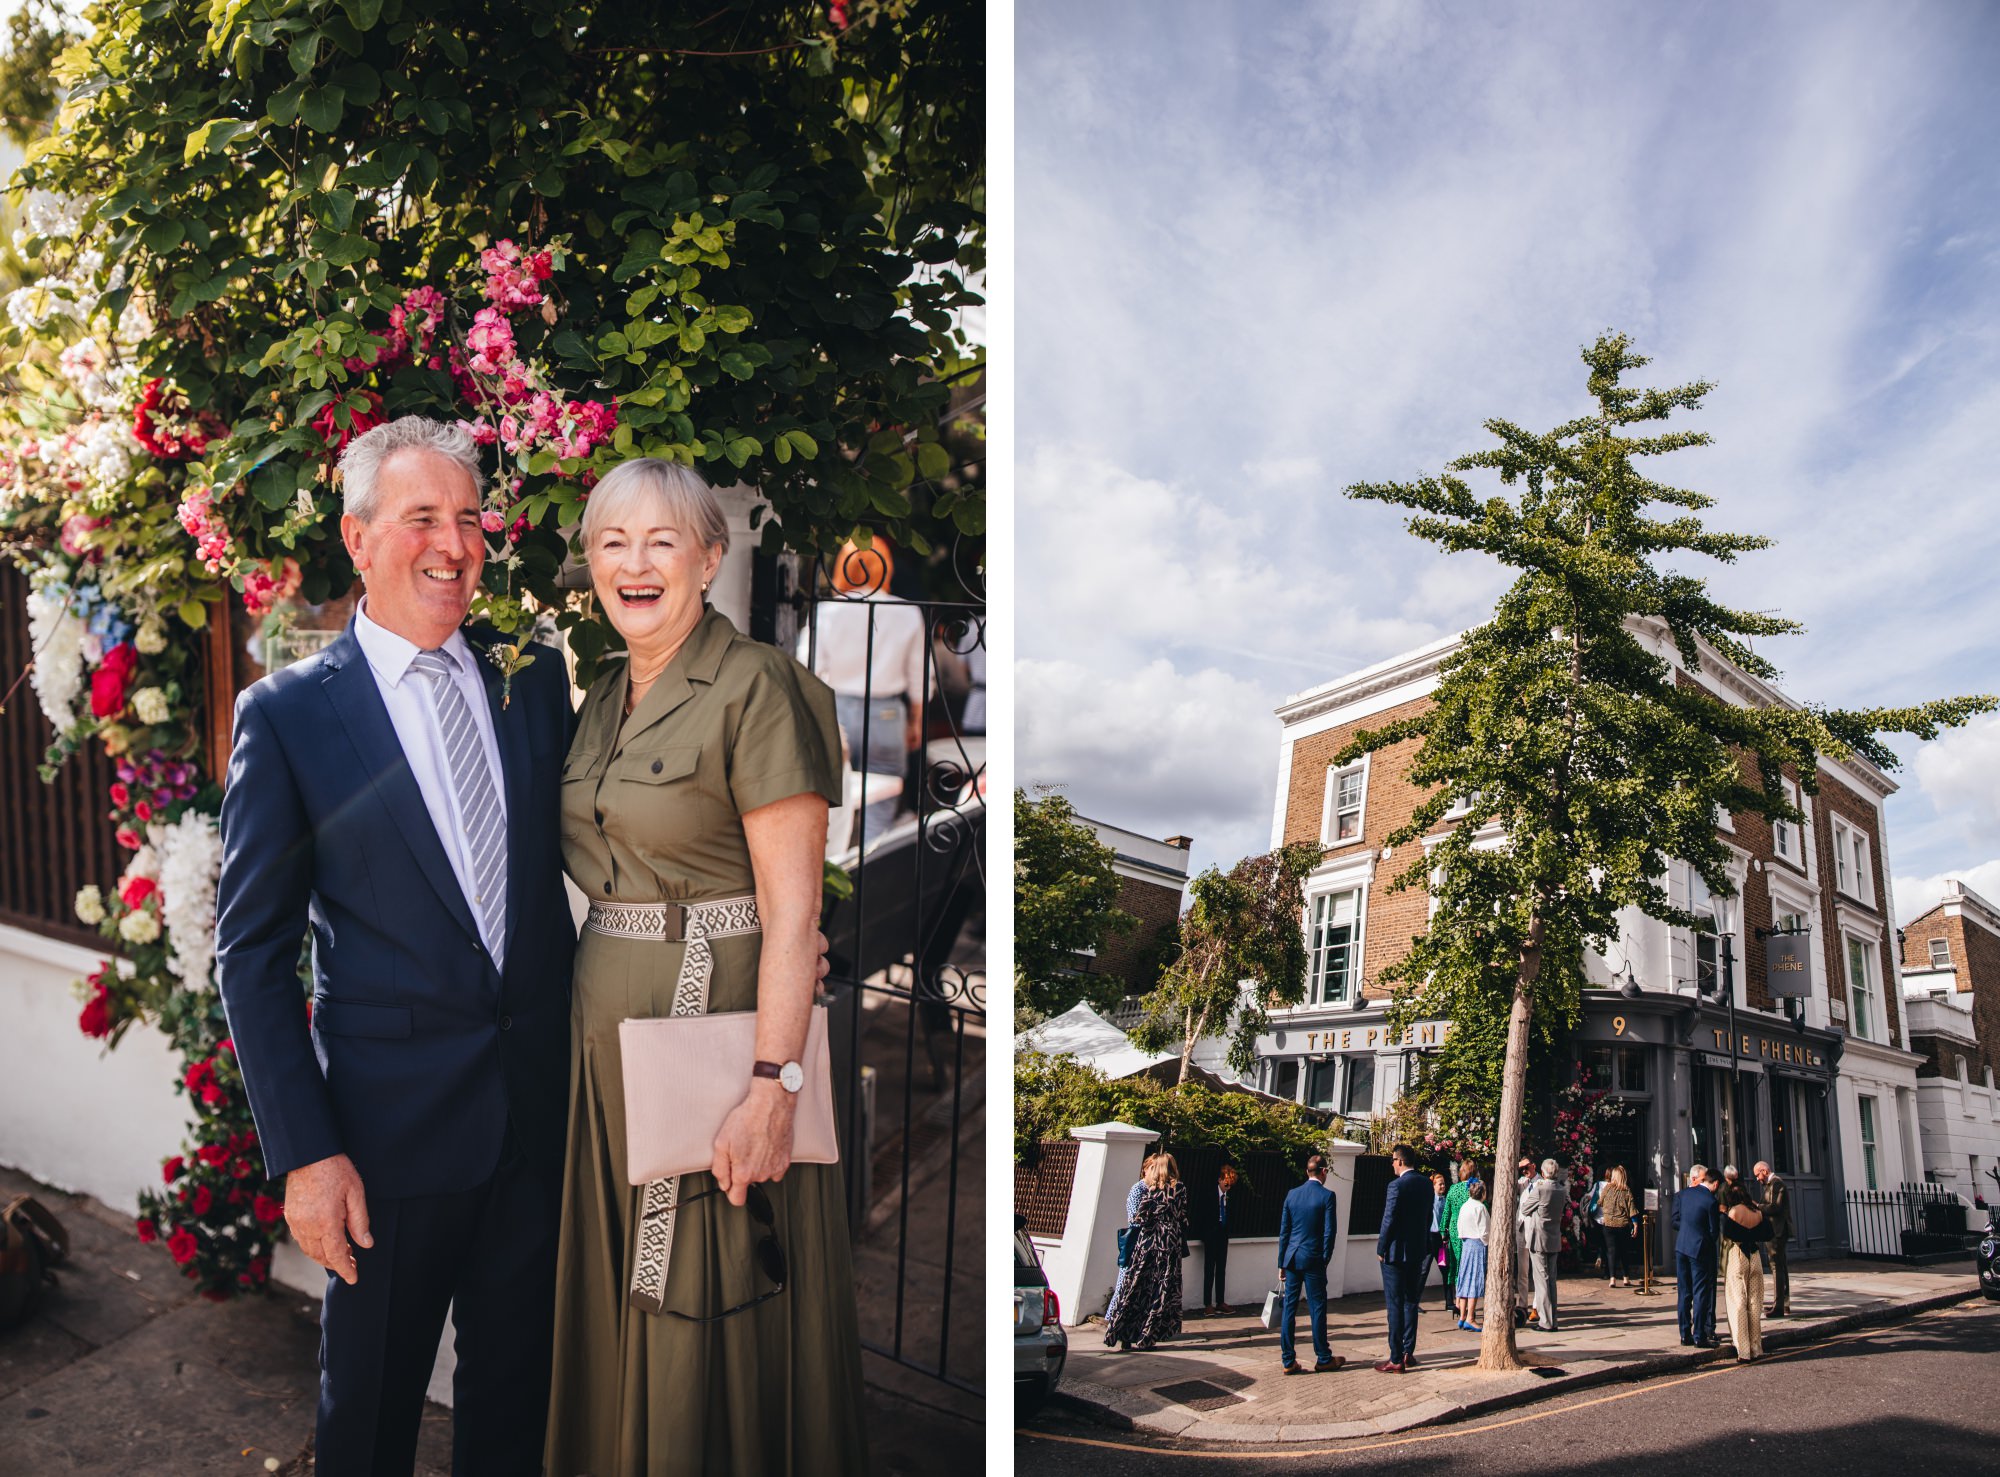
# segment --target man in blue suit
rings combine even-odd
[[[1689,1171],[1687,1187],[1674,1197],[1672,1213],[1676,1231],[1677,1310],[1681,1345],[1712,1349],[1718,1345],[1714,1335],[1715,1281],[1720,1235],[1718,1202],[1709,1181],[1713,1172],[1698,1164]]]
[[[327,1270],[315,1460],[322,1477],[411,1471],[425,1391],[448,1307],[457,1321],[454,1471],[483,1474],[539,1473],[543,1446],[568,1083],[569,978],[575,937],[560,872],[560,776],[571,714],[565,664],[552,650],[514,676],[507,696],[498,670],[462,628],[484,561],[478,454],[464,428],[408,417],[360,436],[345,451],[343,537],[367,592],[347,630],[321,654],[257,682],[238,700],[224,805],[217,927],[219,983],[269,1173],[286,1177],[285,1217],[298,1247]],[[312,1015],[300,1000],[299,950],[310,931]]]
[[[1300,1292],[1305,1294],[1316,1361],[1313,1372],[1336,1371],[1346,1361],[1331,1353],[1326,1332],[1326,1269],[1336,1244],[1336,1197],[1324,1184],[1326,1168],[1323,1156],[1314,1153],[1306,1160],[1306,1181],[1289,1193],[1282,1205],[1278,1237],[1280,1270],[1285,1280],[1280,1325],[1281,1360],[1285,1375],[1304,1373],[1295,1358],[1293,1328]]]
[[[1416,1152],[1410,1145],[1397,1145],[1392,1152],[1393,1179],[1388,1186],[1378,1243],[1388,1325],[1389,1359],[1375,1366],[1378,1372],[1398,1373],[1415,1364],[1415,1344],[1426,1257],[1430,1254],[1429,1235],[1436,1194],[1431,1181],[1416,1169]]]

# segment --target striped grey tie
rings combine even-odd
[[[481,739],[466,701],[451,676],[452,664],[441,652],[425,650],[413,657],[411,667],[427,676],[464,828],[465,849],[471,859],[476,906],[481,916],[483,935],[497,967],[504,963],[506,884],[506,838],[503,816]]]

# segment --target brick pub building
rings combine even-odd
[[[1589,962],[1583,1016],[1568,1049],[1595,1085],[1616,1091],[1635,1108],[1600,1137],[1600,1166],[1624,1163],[1635,1187],[1672,1193],[1692,1164],[1773,1162],[1794,1186],[1799,1251],[1823,1255],[1846,1245],[1845,1189],[1888,1188],[1920,1177],[1915,1102],[1917,1059],[1904,1036],[1882,805],[1896,787],[1878,768],[1859,760],[1821,763],[1818,795],[1802,797],[1804,827],[1743,815],[1717,817],[1736,895],[1715,899],[1686,865],[1673,863],[1668,885],[1675,903],[1718,919],[1715,933],[1694,934],[1626,909],[1619,938]],[[1431,903],[1423,892],[1388,890],[1415,858],[1384,840],[1411,817],[1423,794],[1405,775],[1419,742],[1397,745],[1337,769],[1331,759],[1359,730],[1423,711],[1456,636],[1293,696],[1282,705],[1273,844],[1318,841],[1326,856],[1307,884],[1308,997],[1304,1005],[1272,1013],[1272,1030],[1260,1039],[1255,1085],[1280,1096],[1363,1119],[1390,1106],[1410,1078],[1414,1060],[1450,1023],[1426,1023],[1409,1038],[1390,1040],[1381,974],[1426,924]],[[1790,704],[1778,690],[1705,649],[1700,673],[1688,673],[1663,625],[1641,621],[1633,629],[1680,677],[1742,706]],[[1767,989],[1767,931],[1792,932],[1802,947],[1804,998],[1781,1002]],[[1734,1034],[1719,992],[1703,1000],[1698,984],[1715,990],[1724,934],[1734,945]]]

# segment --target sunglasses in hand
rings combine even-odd
[[[744,1302],[718,1313],[703,1315],[688,1314],[670,1308],[662,1310],[666,1315],[697,1323],[716,1322],[752,1308],[777,1296],[786,1290],[788,1275],[787,1261],[776,1234],[774,1213],[761,1184],[753,1183],[748,1187],[745,1210],[765,1229],[755,1248],[754,1257],[765,1278],[773,1284],[770,1289]],[[704,1198],[724,1194],[719,1188],[712,1187],[680,1201],[678,1208],[682,1210]]]

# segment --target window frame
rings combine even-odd
[[[1875,999],[1880,992],[1874,976],[1873,943],[1853,932],[1843,931],[1845,961],[1843,972],[1849,1006],[1848,1033],[1866,1041],[1875,1042],[1879,1039],[1876,1034]],[[1856,988],[1855,969],[1856,961],[1860,961],[1862,978],[1860,988]]]
[[[1866,831],[1836,815],[1831,826],[1835,865],[1835,888],[1838,893],[1871,908],[1874,904],[1870,838]]]
[[[1370,756],[1365,756],[1354,764],[1338,767],[1329,765],[1324,790],[1320,836],[1323,849],[1346,848],[1363,844],[1365,840]],[[1340,781],[1351,776],[1358,780],[1358,800],[1351,808],[1337,805]],[[1354,817],[1354,834],[1343,838],[1337,834],[1339,818],[1351,810]]]
[[[1775,858],[1802,871],[1807,870],[1807,854],[1805,826],[1800,823],[1774,817],[1771,822],[1773,854]],[[1786,801],[1804,813],[1801,790],[1796,781],[1781,777],[1780,786]],[[1791,849],[1787,850],[1779,844],[1782,837],[1791,837]]]
[[[1932,968],[1955,968],[1951,955],[1950,942],[1947,936],[1940,935],[1931,937],[1927,942],[1929,961]]]
[[[1307,1005],[1317,1007],[1351,1005],[1360,990],[1362,949],[1365,933],[1367,885],[1359,883],[1323,888],[1309,893],[1306,899],[1304,930],[1308,958]],[[1338,997],[1328,997],[1323,990],[1322,958],[1332,950],[1322,947],[1316,935],[1317,915],[1322,903],[1331,909],[1339,900],[1350,895],[1355,899],[1347,946],[1348,958],[1343,990]]]
[[[1879,1145],[1879,1100],[1871,1095],[1857,1093],[1858,1140],[1862,1153],[1865,1187],[1869,1191],[1879,1191],[1878,1153]]]

